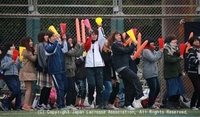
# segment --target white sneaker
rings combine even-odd
[[[72,105],[68,106],[67,105],[68,110],[79,110],[77,108]]]
[[[194,107],[190,108],[193,110],[200,110],[198,108]]]
[[[131,111],[136,109],[134,108],[130,105],[126,107],[124,108]]]
[[[115,107],[113,104],[109,104],[110,109],[117,110],[120,108]]]
[[[94,109],[94,104],[92,104],[86,107],[88,109]]]

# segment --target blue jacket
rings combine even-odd
[[[65,61],[64,52],[65,54],[68,50],[67,43],[65,40],[63,44],[58,43],[58,41],[53,42],[55,43],[51,43],[51,42],[46,45],[45,48],[45,52],[46,50],[45,54],[49,57],[47,57],[47,65],[49,74],[61,74],[65,72],[66,72]]]
[[[16,63],[13,63],[13,60],[11,55],[8,54],[7,53],[1,61],[1,66],[3,70],[5,70],[4,76],[5,75],[17,75],[18,77],[18,72],[19,70],[22,66],[22,64],[19,60],[19,58],[17,58]]]

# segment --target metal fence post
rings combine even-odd
[[[37,38],[38,33],[39,33],[41,28],[40,23],[40,18],[35,18],[36,17],[32,18],[26,18],[26,35],[32,37],[33,39],[34,44],[38,43]],[[28,0],[29,10],[28,8],[28,13],[31,14],[39,14],[37,8],[37,0]]]
[[[26,35],[32,37],[32,18],[26,18]],[[32,13],[34,10],[32,0],[28,0],[28,6],[29,4],[28,10],[28,14],[32,14]]]
[[[39,33],[41,28],[40,25],[40,18],[33,18],[33,38],[34,44],[38,43],[37,36]],[[37,9],[38,5],[37,7],[38,4],[37,3],[38,0],[34,0],[34,10],[33,14],[39,14],[38,10]]]
[[[124,18],[118,18],[117,21],[117,30],[121,32],[122,34],[124,31]],[[118,2],[119,6],[119,10],[118,14],[124,15],[122,14],[124,14],[122,10],[122,0],[119,0],[119,4]]]
[[[122,34],[124,31],[124,19],[122,18],[111,18],[111,31],[115,31],[116,30],[121,32]],[[123,14],[122,9],[122,0],[113,0],[113,14]]]
[[[116,26],[116,18],[111,18],[111,25],[110,23],[111,27],[111,32],[115,31],[117,29]],[[119,10],[117,1],[119,0],[113,0],[113,14],[116,14]]]
[[[163,37],[167,35],[166,34],[165,28],[166,30],[165,23],[165,18],[162,18],[161,31],[162,29],[161,33],[162,32],[161,36]],[[162,14],[166,14],[166,12],[165,9],[166,11],[165,7],[162,6]],[[162,1],[161,5],[165,5],[165,0],[162,0]]]

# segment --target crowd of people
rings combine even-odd
[[[173,109],[180,109],[180,105],[179,100],[180,96],[186,93],[181,77],[183,73],[180,66],[180,62],[184,59],[183,55],[180,55],[176,36],[174,35],[166,35],[164,48],[160,48],[157,52],[155,45],[155,39],[146,36],[143,41],[149,40],[147,44],[141,52],[141,59],[133,56],[136,50],[137,41],[131,42],[125,46],[126,40],[119,31],[112,32],[107,38],[104,37],[101,28],[90,30],[85,44],[73,38],[69,32],[61,36],[50,31],[41,31],[38,35],[38,42],[40,43],[34,46],[32,37],[24,37],[21,39],[20,46],[27,48],[22,52],[23,59],[21,61],[18,57],[15,61],[13,58],[13,52],[15,49],[14,43],[10,42],[5,43],[4,47],[1,51],[1,62],[2,78],[6,84],[10,92],[2,99],[1,108],[5,111],[11,110],[11,103],[15,98],[15,104],[13,109],[31,111],[35,110],[32,106],[33,101],[32,96],[33,86],[36,80],[36,85],[40,86],[40,97],[36,109],[43,110],[50,110],[54,106],[61,110],[74,110],[86,108],[86,106],[84,104],[86,97],[89,105],[87,108],[110,109],[120,109],[113,104],[119,91],[119,84],[123,83],[125,98],[124,108],[128,110],[134,110],[133,101],[138,100],[143,96],[143,92],[142,85],[138,76],[137,75],[137,66],[141,60],[142,61],[143,78],[147,81],[148,86],[150,90],[148,97],[148,103],[143,107],[151,109],[159,109],[159,107],[154,103],[160,92],[160,85],[158,75],[159,69],[157,63],[163,56],[164,60],[164,78],[166,82],[167,91],[165,97],[167,101],[166,108]],[[200,72],[200,53],[199,49],[200,45],[200,38],[193,36],[188,42],[191,46],[188,51],[187,56],[189,65],[188,66],[188,75],[194,87],[194,92],[191,101],[190,108],[193,110],[200,110],[200,80],[199,76]],[[56,101],[55,105],[50,105],[49,100],[49,96],[53,86],[56,90]],[[21,100],[21,95],[20,82],[24,82],[26,88],[24,100]],[[119,77],[123,82],[119,82]],[[94,97],[95,92],[96,92],[96,96]]]

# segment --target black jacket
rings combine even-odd
[[[188,56],[187,57],[189,60],[188,75],[190,77],[198,77],[198,66],[199,62],[197,54],[197,49],[196,49],[192,47],[188,50]]]
[[[123,44],[116,42],[114,42],[111,48],[113,53],[112,60],[113,65],[115,70],[120,69],[118,68],[127,67],[125,66],[129,67],[129,61],[131,53],[134,51],[135,46],[133,45],[132,45],[128,47],[124,47]]]
[[[103,68],[103,80],[106,81],[111,81],[111,65],[112,67],[111,58],[111,52],[107,52],[107,53],[103,51],[102,50],[101,56],[102,54],[102,59],[104,60],[105,66]]]
[[[81,80],[86,78],[86,74],[85,61],[85,57],[80,58],[82,57],[76,57],[75,62],[76,66],[75,75],[75,79],[77,80]]]

